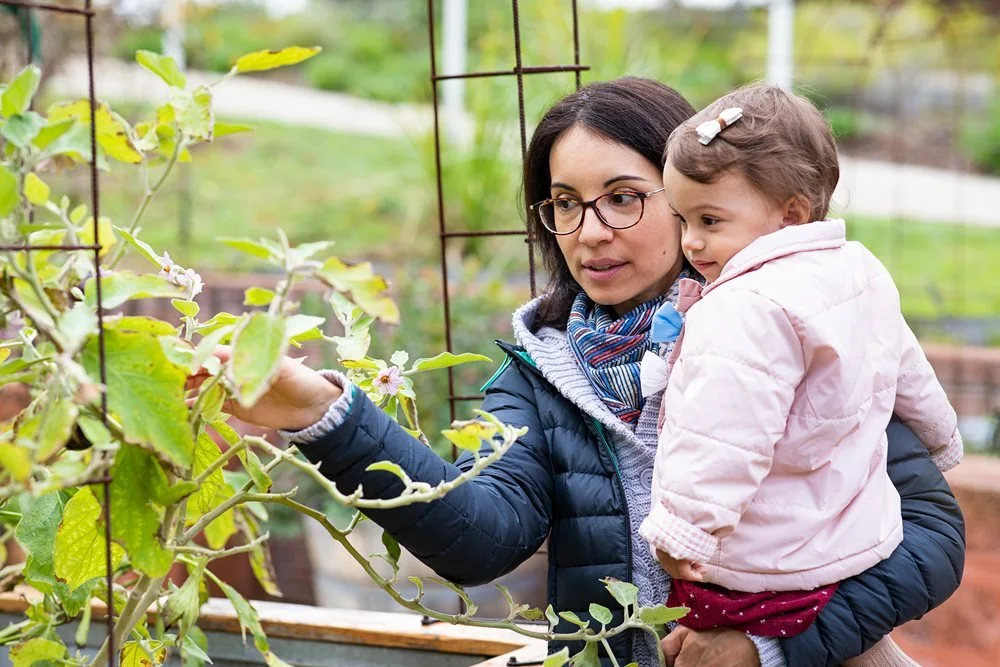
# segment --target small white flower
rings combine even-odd
[[[158,275],[171,283],[181,287],[187,291],[189,299],[195,297],[203,291],[204,284],[202,279],[199,274],[192,269],[186,269],[177,264],[170,258],[168,253],[164,252],[162,258],[160,258],[161,270]]]
[[[403,379],[397,366],[390,366],[377,374],[373,381],[373,386],[380,394],[392,396],[397,394],[403,383]]]

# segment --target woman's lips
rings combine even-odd
[[[588,279],[597,282],[611,281],[620,274],[626,265],[625,263],[603,262],[594,262],[583,265],[583,270]]]

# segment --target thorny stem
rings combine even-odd
[[[495,450],[486,456],[477,456],[472,467],[451,480],[439,483],[433,487],[425,483],[413,482],[403,473],[404,491],[397,497],[389,499],[363,499],[361,486],[348,496],[338,490],[336,485],[320,473],[317,466],[300,459],[290,450],[282,450],[261,438],[248,438],[273,455],[277,459],[285,460],[306,473],[312,478],[335,500],[342,505],[364,509],[388,509],[401,507],[420,502],[430,502],[442,497],[454,489],[466,483],[479,475],[481,471],[500,458],[516,443],[518,437],[522,436],[521,430],[508,427],[501,443],[492,443]]]
[[[421,604],[419,595],[414,599],[407,598],[394,588],[391,581],[384,578],[376,571],[369,560],[352,545],[345,532],[337,529],[326,517],[323,513],[286,497],[278,496],[268,501],[287,506],[317,521],[354,559],[377,586],[383,590],[398,604],[407,609],[449,624],[504,629],[509,630],[530,638],[551,642],[556,641],[566,642],[577,641],[604,641],[631,629],[649,630],[646,626],[630,618],[620,625],[612,628],[606,628],[596,633],[588,628],[571,633],[542,632],[528,629],[510,620],[489,620],[475,619],[463,613],[455,614],[448,614],[431,609]],[[661,653],[660,664],[665,665]]]
[[[266,542],[270,534],[266,532],[247,544],[222,550],[214,550],[196,546],[187,545],[172,547],[175,552],[207,557],[209,560],[213,560],[233,555],[250,552]]]
[[[206,482],[210,475],[218,469],[225,465],[229,460],[247,448],[246,440],[242,440],[238,443],[230,447],[210,464],[197,478],[193,480],[199,487]]]

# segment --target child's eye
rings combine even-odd
[[[714,225],[720,221],[715,218],[708,216],[702,216],[702,222],[705,226],[709,227]]]

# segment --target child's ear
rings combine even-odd
[[[808,198],[802,195],[795,195],[787,200],[784,205],[782,211],[783,216],[782,223],[782,227],[804,224],[811,222],[811,207]]]

